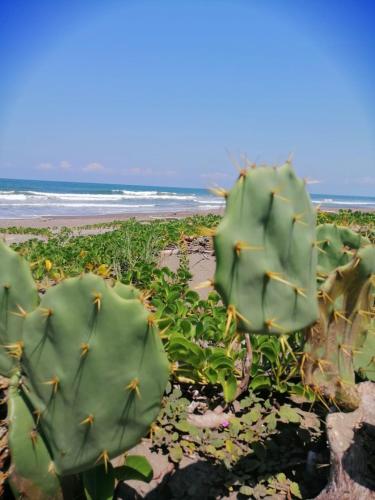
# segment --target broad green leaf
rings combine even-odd
[[[292,494],[294,496],[300,499],[302,499],[302,496],[298,483],[294,482],[291,482],[290,485],[290,491]]]
[[[170,457],[173,462],[178,463],[183,457],[183,451],[180,445],[176,445],[169,449],[169,453]]]
[[[290,422],[295,423],[299,423],[301,419],[300,415],[297,412],[297,411],[288,405],[283,405],[279,410],[279,414],[282,421],[286,423]]]
[[[196,434],[197,429],[198,428],[185,420],[182,420],[174,423],[174,427],[178,430],[183,433]]]
[[[210,366],[204,372],[206,376],[211,384],[216,384],[218,379],[218,372]]]
[[[116,479],[125,481],[128,480],[137,480],[146,482],[150,482],[153,477],[153,470],[151,465],[145,457],[141,455],[128,455],[123,466],[114,469],[114,474]]]
[[[232,359],[227,357],[223,352],[217,352],[210,355],[207,360],[211,367],[218,370],[218,369],[222,369],[227,368],[231,370],[235,369],[234,368],[234,364]]]
[[[277,422],[275,413],[270,413],[264,420],[267,424],[268,429],[271,431],[275,430],[277,426]]]
[[[249,388],[255,391],[256,390],[266,389],[271,387],[271,382],[270,378],[264,375],[257,375],[252,379],[250,383]]]
[[[277,355],[275,351],[274,346],[270,343],[263,343],[260,348],[260,350],[265,357],[272,363],[273,363],[276,361]]]
[[[224,398],[226,402],[230,402],[234,400],[236,396],[237,390],[237,381],[234,375],[230,374],[226,379],[222,379],[221,384],[223,389],[224,397]]]
[[[180,324],[182,332],[187,336],[190,334],[192,327],[192,325],[189,320],[185,319],[183,319]],[[180,311],[179,312],[180,314]]]
[[[261,412],[259,408],[253,408],[246,414],[242,417],[242,419],[244,422],[249,424],[257,422],[261,417]]]
[[[115,479],[114,470],[110,463],[106,467],[103,465],[99,465],[86,471],[81,474],[83,482],[85,493],[87,500],[112,500],[115,487]]]

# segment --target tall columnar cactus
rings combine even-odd
[[[24,348],[22,363],[27,380],[24,386],[24,394],[34,409],[34,414],[39,420],[40,429],[47,442],[58,474],[65,475],[87,470],[97,464],[107,464],[109,460],[135,445],[146,433],[159,411],[161,400],[168,378],[169,368],[153,318],[138,299],[125,300],[100,278],[91,274],[82,277],[69,279],[48,290],[42,299],[40,306],[26,316],[24,327]]]
[[[59,479],[53,471],[53,463],[49,452],[43,438],[36,432],[36,424],[32,415],[32,408],[28,407],[22,396],[19,386],[20,375],[14,375],[9,386],[8,405],[8,413],[9,431],[8,438],[12,461],[10,469],[9,482],[15,498],[28,498],[38,500],[58,500],[62,499],[62,491]]]
[[[289,162],[278,168],[253,168],[242,171],[237,182],[231,191],[225,194],[227,200],[225,214],[214,237],[214,242],[217,265],[214,280],[214,285],[228,309],[228,317],[237,317],[239,329],[256,333],[283,334],[293,332],[313,323],[318,318],[318,311],[316,295],[316,271],[317,257],[315,227],[315,215],[303,180],[297,178]]]
[[[347,264],[355,255],[359,248],[367,245],[371,242],[366,238],[347,227],[339,226],[335,224],[323,224],[318,226],[316,231],[318,248],[318,254],[317,277],[320,282],[324,281],[327,277],[329,273],[338,267]]]
[[[317,323],[306,330],[306,338],[305,351],[301,367],[304,382],[338,403],[349,408],[355,408],[359,402],[355,386],[355,378],[353,360],[353,356],[362,351],[363,343],[371,325],[373,299],[372,290],[375,268],[375,247],[367,246],[358,251],[355,258],[347,264],[333,271],[319,290],[319,301],[320,317]]]
[[[18,362],[22,349],[22,331],[26,312],[29,312],[37,306],[39,301],[38,293],[27,262],[19,255],[7,246],[0,239],[0,374],[9,377],[17,368]]]

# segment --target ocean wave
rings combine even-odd
[[[209,210],[214,209],[222,209],[223,207],[223,205],[215,205],[212,204],[208,205],[201,205],[197,208],[200,210],[204,210],[205,209]]]
[[[221,200],[219,199],[217,200],[198,200],[198,203],[208,205],[218,205],[220,206],[225,205],[225,200]]]
[[[124,208],[132,208],[151,207],[155,207],[155,204],[117,204],[95,203],[70,203],[68,204],[60,203],[13,203],[6,206],[9,207],[48,207],[53,208],[57,207],[74,208],[93,208],[97,207],[104,208],[115,208],[119,209]]]
[[[14,194],[10,192],[0,192],[0,200],[33,200],[44,199],[70,201],[97,201],[101,200],[106,201],[117,201],[134,199],[139,200],[143,199],[152,200],[161,200],[194,201],[198,200],[197,196],[190,194],[181,194],[165,192],[149,191],[135,192],[137,191],[124,191],[120,194],[103,194],[81,193],[62,193],[33,191],[25,191],[20,193]]]
[[[27,196],[24,194],[8,194],[8,191],[7,194],[0,193],[0,200],[10,201],[23,200],[27,200]]]
[[[142,191],[124,190],[112,190],[113,193],[119,193],[127,195],[130,195],[135,194],[141,196],[153,195],[157,195],[158,193],[159,192],[155,190],[147,191]],[[173,193],[171,194],[175,194],[177,193]]]
[[[330,198],[324,198],[326,199],[317,200],[313,200],[311,201],[315,204],[324,204],[356,206],[375,206],[375,201],[371,201],[345,200],[334,200]]]

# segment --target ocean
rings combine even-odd
[[[131,185],[25,180],[0,179],[0,219],[35,218],[45,216],[76,216],[132,213],[175,212],[191,210],[197,211],[222,208],[225,200],[214,195],[208,189],[190,188],[138,186]],[[375,197],[343,196],[324,194],[311,194],[312,200],[314,204],[320,205],[327,209],[351,208],[365,211],[375,209]]]

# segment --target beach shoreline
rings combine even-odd
[[[72,227],[76,227],[99,224],[121,221],[125,221],[134,218],[139,221],[147,221],[164,219],[165,220],[174,220],[196,215],[222,215],[225,209],[209,209],[205,210],[200,210],[163,211],[157,212],[133,212],[113,214],[90,215],[68,216],[47,216],[31,218],[7,219],[0,219],[0,228],[15,227],[49,228]]]
[[[16,227],[45,228],[78,227],[99,224],[106,224],[119,221],[125,221],[134,218],[139,221],[149,221],[162,219],[167,220],[179,219],[191,216],[199,215],[203,216],[208,215],[223,215],[224,208],[218,209],[207,209],[195,210],[138,212],[112,214],[61,216],[47,216],[28,218],[23,218],[11,219],[13,218],[0,219],[0,228]],[[339,209],[328,207],[320,206],[319,211],[326,212],[337,213]],[[369,209],[362,211],[355,207],[348,207],[347,209],[356,212],[374,213],[375,209]]]

